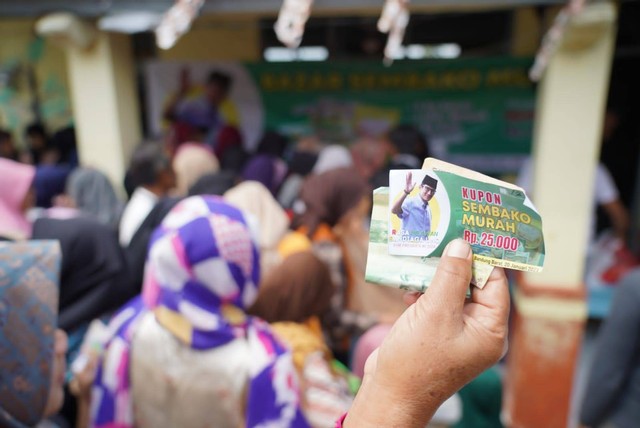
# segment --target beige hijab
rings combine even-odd
[[[334,228],[334,232],[339,235],[343,250],[343,257],[350,273],[351,288],[347,306],[350,310],[380,317],[383,322],[391,323],[405,311],[406,305],[403,300],[404,291],[397,289],[369,283],[365,281],[365,275],[368,247],[368,231],[363,227],[364,219],[364,214],[370,212],[370,205],[361,202],[357,208],[350,211]]]
[[[185,143],[179,147],[173,160],[173,168],[176,174],[177,194],[181,196],[186,196],[190,187],[201,177],[207,174],[219,172],[220,166],[218,160],[212,152],[204,144],[198,143]]]
[[[258,223],[258,245],[261,251],[262,274],[281,261],[276,249],[279,243],[288,231],[289,225],[289,218],[268,189],[260,183],[255,181],[245,181],[227,191],[224,195],[225,200],[256,219]]]

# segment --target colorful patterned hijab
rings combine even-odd
[[[211,350],[235,340],[247,340],[252,353],[246,410],[246,427],[308,427],[301,410],[297,381],[291,355],[274,337],[267,323],[245,315],[245,309],[253,303],[257,295],[259,279],[259,254],[247,222],[239,210],[225,203],[221,198],[195,196],[186,199],[173,208],[151,238],[142,296],[124,307],[114,318],[110,326],[116,334],[107,346],[107,355],[99,368],[93,393],[97,402],[93,403],[92,426],[125,428],[134,426],[129,380],[129,357],[132,338],[141,315],[152,310],[158,322],[186,346],[199,350]]]
[[[17,243],[0,242],[0,426],[13,428],[33,426],[41,420],[49,397],[58,302],[58,287],[61,258],[60,245],[55,241],[29,241]]]

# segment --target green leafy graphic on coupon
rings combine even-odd
[[[437,190],[432,197],[431,213],[434,219],[427,239],[404,239],[412,234],[405,233],[395,211],[399,198],[406,198],[402,193],[409,171],[394,170],[390,174],[391,188],[380,188],[375,190],[370,232],[369,249],[365,276],[367,281],[403,289],[424,291],[432,281],[439,259],[448,243],[457,238],[463,238],[471,244],[473,250],[472,283],[480,288],[484,286],[494,266],[533,272],[540,272],[544,263],[545,251],[541,217],[522,189],[510,184],[444,162],[429,158],[421,170],[410,171],[417,182],[427,174],[438,181]]]

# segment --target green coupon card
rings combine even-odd
[[[440,256],[448,243],[453,239],[462,238],[471,244],[473,251],[473,283],[479,287],[484,285],[494,266],[533,272],[541,271],[544,261],[544,243],[541,217],[523,190],[518,187],[448,163],[428,158],[421,170],[391,170],[390,175],[390,187],[375,190],[366,274],[367,281],[419,291],[423,291],[431,281]]]

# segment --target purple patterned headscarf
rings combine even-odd
[[[107,358],[103,359],[99,368],[93,393],[92,427],[127,428],[134,426],[129,380],[129,358],[132,337],[142,314],[152,310],[158,323],[192,349],[211,350],[237,339],[247,340],[252,353],[246,412],[246,427],[309,427],[301,411],[297,380],[290,352],[275,339],[267,323],[246,315],[245,310],[256,298],[259,281],[259,254],[248,225],[240,211],[224,202],[221,198],[195,196],[186,199],[173,208],[152,236],[145,272],[145,279],[142,296],[133,300],[114,317],[110,325],[114,334],[106,349]]]

